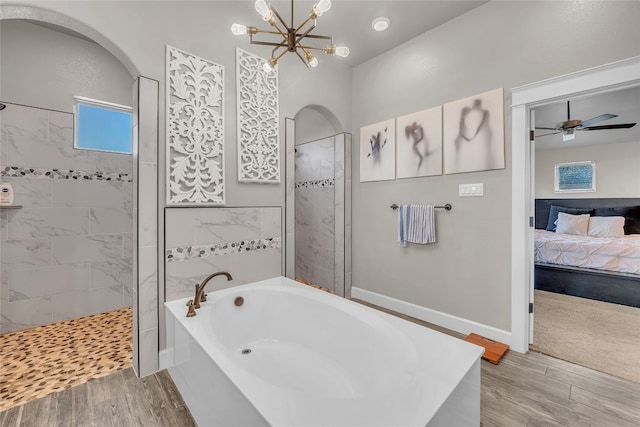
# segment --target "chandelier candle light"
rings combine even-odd
[[[316,19],[321,16],[331,8],[331,0],[321,0],[313,6],[307,18],[297,27],[293,26],[294,12],[293,0],[291,2],[291,25],[287,25],[276,10],[268,5],[265,0],[255,0],[255,8],[262,18],[273,27],[275,31],[260,30],[256,27],[242,25],[235,23],[231,26],[232,33],[236,35],[249,35],[251,44],[274,46],[270,59],[263,65],[264,72],[270,72],[276,67],[278,60],[288,52],[295,53],[307,67],[314,67],[318,66],[318,59],[310,51],[323,51],[328,54],[344,57],[349,56],[349,49],[345,46],[337,46],[333,44],[332,37],[320,35],[310,34],[316,27]],[[256,34],[267,34],[279,36],[278,41],[258,41],[253,39]],[[327,47],[317,47],[306,44],[315,40],[329,40]]]

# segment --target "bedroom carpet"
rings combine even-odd
[[[625,379],[640,383],[640,309],[621,305],[536,290],[534,298],[535,303],[534,328],[534,340],[531,350],[543,353]]]

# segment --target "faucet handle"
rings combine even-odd
[[[189,300],[187,303],[188,311],[186,315],[186,317],[192,317],[196,315],[195,306],[193,300]]]
[[[193,301],[194,303],[194,307],[195,309],[199,309],[200,307],[200,299],[198,296],[200,290],[200,286],[197,282],[195,285],[195,293]]]
[[[203,292],[200,299],[200,302],[206,302],[207,300],[207,293]]]

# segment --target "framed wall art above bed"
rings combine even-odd
[[[584,161],[580,162],[560,163],[555,165],[555,193],[596,192],[596,165],[594,161]]]

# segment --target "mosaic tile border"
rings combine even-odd
[[[208,245],[198,245],[182,247],[167,249],[165,253],[167,263],[197,258],[203,258],[244,252],[249,251],[253,251],[269,249],[277,249],[281,247],[281,237],[273,237],[235,242],[231,242]]]
[[[324,188],[335,187],[335,178],[330,178],[332,179],[327,179],[311,181],[306,181],[298,182],[294,185],[296,189],[301,188]]]
[[[43,178],[72,180],[98,181],[133,182],[133,178],[130,174],[113,172],[112,173],[102,172],[91,172],[72,170],[18,167],[12,166],[8,166],[0,171],[0,176],[5,177],[36,178]]]

